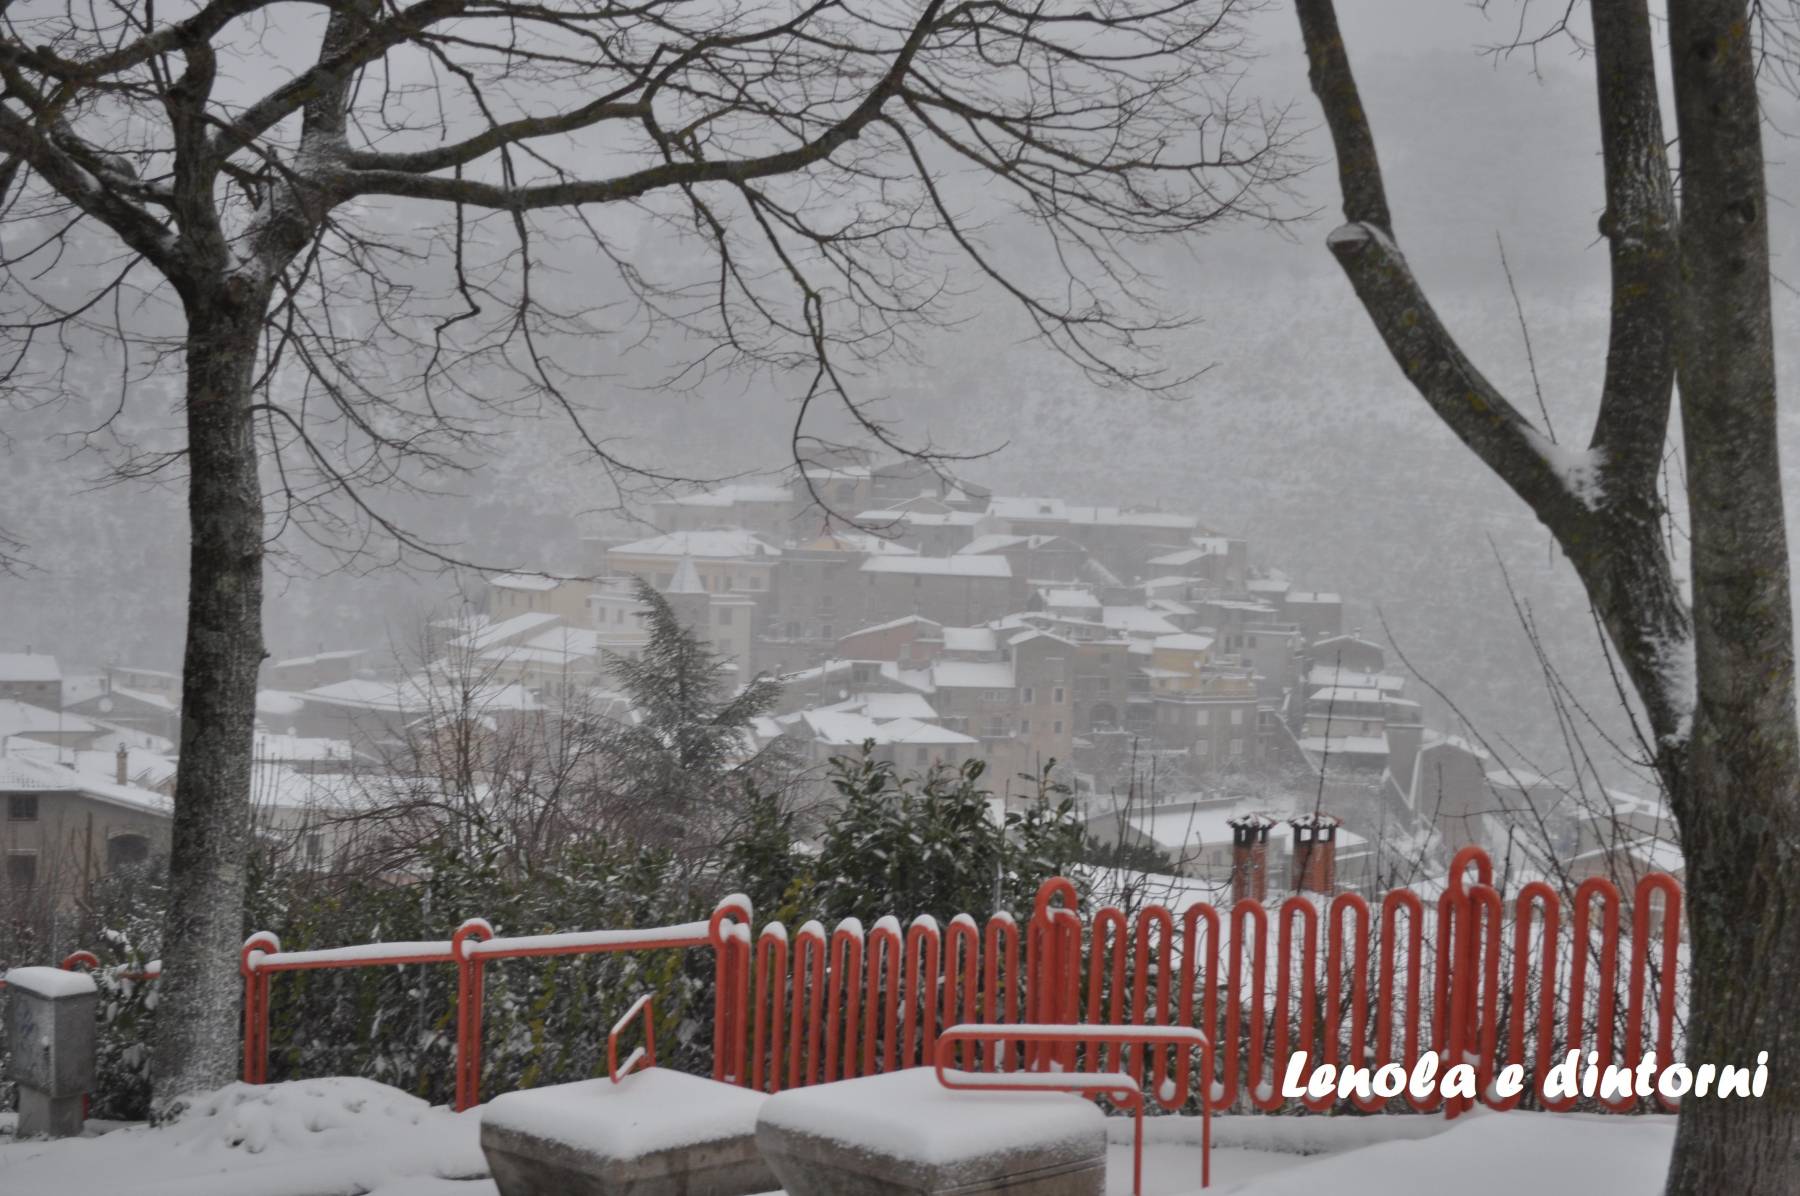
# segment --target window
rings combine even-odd
[[[1194,744],[1192,748],[1192,753],[1195,757],[1204,758],[1210,754],[1210,744],[1208,740],[1204,739],[1199,739]]]
[[[1007,736],[1008,732],[1006,720],[1000,717],[995,717],[990,720],[989,731],[989,736],[995,738],[1003,738]]]
[[[719,616],[718,620],[720,624],[728,626],[733,623],[733,609],[729,607],[721,607],[718,612]]]
[[[834,632],[834,625],[830,623],[824,623],[821,628],[821,638],[829,640],[836,638]]]
[[[1026,705],[1030,705],[1034,703],[1034,691],[1032,687],[1027,687],[1022,690],[1021,699],[1021,704]]]
[[[1209,726],[1210,712],[1203,709],[1197,711],[1195,715],[1195,725],[1198,727],[1204,727]]]
[[[1230,742],[1230,753],[1233,758],[1240,758],[1244,753],[1244,739],[1235,737]]]
[[[107,865],[108,871],[115,871],[122,867],[143,863],[149,857],[150,849],[149,841],[142,835],[131,833],[122,833],[109,838],[106,847]]]
[[[928,762],[928,749],[924,747],[918,747],[915,752],[915,759],[917,764],[924,765]]]
[[[37,856],[34,851],[12,852],[7,856],[6,879],[9,887],[20,888],[30,887],[35,883],[37,874]]]
[[[821,611],[830,611],[834,609],[834,595],[829,593],[819,595],[819,606]]]
[[[1020,735],[1028,735],[1031,729],[1030,718],[1021,718],[1019,730]]]
[[[1065,700],[1065,689],[1059,686],[1054,688],[1053,693],[1053,703],[1057,705],[1063,704]]]
[[[1053,734],[1058,735],[1062,734],[1063,730],[1063,720],[1056,720],[1053,725]]]
[[[1234,726],[1242,726],[1244,719],[1244,712],[1242,708],[1234,708],[1231,712],[1231,724]]]
[[[8,799],[8,821],[35,821],[39,818],[38,803],[39,799],[37,795],[14,795]]]

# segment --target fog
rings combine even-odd
[[[1442,690],[1485,736],[1555,762],[1562,739],[1504,578],[1532,612],[1546,651],[1604,728],[1620,728],[1619,706],[1576,578],[1523,504],[1475,462],[1402,380],[1322,243],[1335,219],[1335,180],[1289,6],[1277,4],[1251,22],[1256,61],[1242,89],[1289,119],[1314,167],[1275,203],[1287,224],[1238,223],[1154,252],[1164,302],[1197,321],[1166,344],[1173,368],[1206,371],[1174,396],[1102,389],[1032,338],[1016,310],[978,292],[954,325],[921,334],[916,351],[865,370],[859,383],[907,438],[951,452],[985,453],[958,472],[997,493],[1191,512],[1207,528],[1247,540],[1252,564],[1345,597],[1344,623],[1404,654],[1436,726],[1456,731],[1465,721],[1431,690]],[[1481,367],[1527,411],[1538,411],[1518,313],[1528,325],[1544,407],[1558,435],[1584,440],[1598,395],[1606,337],[1606,250],[1596,231],[1602,189],[1591,64],[1560,41],[1535,54],[1483,55],[1482,47],[1509,39],[1513,16],[1427,0],[1345,3],[1343,25],[1383,156],[1399,237],[1438,308]],[[55,653],[70,673],[122,664],[176,670],[180,660],[187,534],[181,480],[104,482],[102,464],[69,436],[107,404],[113,379],[80,377],[74,403],[50,407],[18,395],[5,409],[3,527],[23,542],[24,569],[0,582],[0,650]],[[472,562],[561,573],[586,569],[580,537],[642,531],[643,507],[608,513],[609,489],[553,422],[521,425],[485,468],[446,487],[461,497],[408,500],[396,509],[422,534]],[[686,393],[632,386],[670,363],[626,353],[621,342],[581,347],[622,382],[601,386],[604,427],[637,461],[691,478],[776,474],[787,467],[795,380],[767,374],[722,377]],[[344,571],[292,536],[293,558],[272,563],[266,629],[274,658],[349,647],[386,651],[427,611],[481,598],[479,573],[382,564],[396,554],[379,547]],[[1791,197],[1800,178],[1791,141],[1769,131],[1775,275],[1800,276]],[[1795,295],[1783,282],[1776,295],[1782,369],[1792,372]],[[166,397],[137,418],[172,432],[179,422]],[[559,260],[566,285],[579,287],[589,267]],[[1501,244],[1517,286],[1517,310],[1501,266]]]

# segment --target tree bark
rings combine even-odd
[[[1435,316],[1395,243],[1373,141],[1329,0],[1296,0],[1314,86],[1334,138],[1347,223],[1329,243],[1402,370],[1447,425],[1531,506],[1572,560],[1646,709],[1658,765],[1682,835],[1691,946],[1687,1050],[1689,1063],[1751,1067],[1768,1051],[1769,1083],[1763,1099],[1684,1098],[1667,1185],[1669,1196],[1787,1196],[1800,1190],[1800,1020],[1790,1016],[1800,977],[1800,730],[1796,722],[1792,612],[1778,449],[1765,190],[1753,38],[1744,0],[1671,0],[1669,26],[1683,181],[1679,220],[1670,209],[1648,10],[1643,0],[1594,0],[1594,32],[1608,204],[1601,229],[1610,241],[1613,291],[1606,387],[1585,465],[1598,472],[1598,487],[1571,485],[1565,452],[1548,444],[1469,362]],[[1680,382],[1692,550],[1692,603],[1684,602],[1657,530],[1661,509],[1654,482],[1666,440],[1671,365]]]
[[[1684,1102],[1668,1184],[1670,1196],[1727,1192],[1763,1196],[1800,1192],[1800,1020],[1793,1016],[1800,975],[1800,733],[1797,729],[1788,555],[1777,444],[1777,411],[1770,297],[1766,183],[1760,136],[1761,112],[1749,15],[1742,0],[1688,0],[1670,5],[1670,44],[1683,179],[1680,231],[1682,297],[1676,331],[1681,413],[1688,464],[1697,694],[1691,736],[1668,752],[1686,862],[1691,916],[1692,972],[1687,1045],[1691,1061],[1753,1063],[1756,1051],[1769,1051],[1770,1087],[1761,1101],[1691,1099]]]
[[[266,296],[222,283],[183,291],[188,318],[186,404],[189,473],[190,571],[181,725],[160,1000],[167,1014],[157,1019],[152,1063],[158,1116],[176,1112],[184,1095],[232,1081],[239,1039],[239,953],[249,825],[249,799],[258,672],[264,655],[261,619],[264,518],[253,424],[251,390]]]

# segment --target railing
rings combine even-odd
[[[1566,918],[1562,894],[1540,881],[1524,886],[1510,903],[1492,886],[1492,862],[1479,848],[1457,854],[1444,893],[1431,905],[1411,890],[1393,889],[1373,904],[1355,893],[1293,895],[1272,908],[1247,900],[1231,908],[1146,906],[1131,917],[1110,906],[1081,917],[1073,883],[1061,877],[1045,882],[1023,934],[1008,915],[996,915],[983,930],[965,914],[949,921],[880,919],[867,932],[852,918],[830,932],[810,921],[792,937],[780,923],[765,925],[752,943],[743,925],[722,952],[714,1075],[764,1092],[932,1063],[938,1028],[960,1024],[1163,1025],[1198,1027],[1217,1049],[1219,1069],[1203,1098],[1209,1108],[1276,1110],[1289,1103],[1278,1087],[1291,1056],[1374,1073],[1392,1063],[1408,1074],[1429,1053],[1445,1068],[1464,1060],[1474,1067],[1479,1100],[1499,1108],[1515,1107],[1526,1095],[1498,1096],[1492,1083],[1500,1067],[1517,1063],[1531,1079],[1538,1107],[1561,1112],[1579,1102],[1544,1091],[1550,1068],[1568,1050],[1597,1051],[1600,1063],[1636,1067],[1652,1042],[1657,1075],[1675,1059],[1682,890],[1667,874],[1646,875],[1634,888],[1628,932],[1619,888],[1602,877],[1580,883]],[[1071,1049],[996,1035],[978,1064],[989,1072],[1072,1066]],[[1413,1110],[1457,1116],[1473,1102],[1407,1087],[1403,1099]],[[1344,1098],[1365,1112],[1389,1107],[1395,1099],[1358,1088]],[[1152,1093],[1166,1111],[1181,1107],[1158,1070]],[[1335,1092],[1302,1100],[1314,1112],[1340,1103]],[[1599,1104],[1616,1112],[1637,1106],[1637,1099],[1613,1097]],[[1141,1075],[1141,1053],[1130,1047],[1127,1069]]]
[[[455,1081],[453,1107],[460,1111],[480,1103],[482,1016],[485,968],[491,960],[710,947],[721,954],[719,975],[727,974],[723,946],[733,939],[733,926],[748,924],[752,913],[748,899],[735,895],[722,900],[708,920],[663,927],[578,932],[499,938],[485,919],[465,920],[448,940],[395,943],[375,943],[332,949],[284,952],[275,934],[265,931],[250,935],[241,950],[240,969],[245,984],[243,1078],[246,1083],[268,1082],[270,981],[279,972],[383,966],[453,964],[457,969]]]
[[[1119,1068],[1122,1053],[1148,1047],[1154,1054],[1159,1089],[1168,1084],[1167,1097],[1178,1107],[1186,1103],[1189,1092],[1193,1050],[1202,1052],[1201,1075],[1209,1078],[1214,1070],[1210,1043],[1199,1030],[1177,1026],[1098,1027],[1021,1023],[1009,1026],[956,1025],[946,1028],[938,1040],[933,1062],[939,1083],[950,1090],[1031,1092],[1058,1091],[1077,1093],[1091,1098],[1106,1097],[1133,1116],[1133,1196],[1142,1196],[1145,1099],[1141,1066],[1130,1072]],[[1090,1070],[1078,1070],[1074,1064],[1059,1069],[994,1073],[968,1068],[973,1044],[984,1043],[992,1050],[1010,1041],[1020,1041],[1068,1061],[1085,1045]],[[1199,1102],[1202,1122],[1201,1188],[1210,1187],[1210,1105],[1203,1100]],[[1170,1080],[1164,1048],[1175,1050],[1175,1077]],[[957,1067],[959,1045],[964,1066]]]
[[[484,969],[491,960],[617,952],[710,949],[714,955],[713,1078],[767,1092],[935,1063],[938,1036],[946,1027],[1031,1024],[1093,1027],[1090,1060],[1108,1026],[1174,1026],[1195,1028],[1214,1046],[1200,1100],[1208,1111],[1238,1106],[1273,1112],[1288,1103],[1277,1082],[1296,1052],[1322,1063],[1376,1071],[1392,1064],[1408,1074],[1425,1056],[1474,1066],[1479,1100],[1500,1109],[1517,1106],[1527,1095],[1498,1096],[1492,1084],[1501,1066],[1521,1066],[1537,1107],[1562,1112],[1582,1102],[1544,1091],[1550,1067],[1569,1050],[1597,1051],[1600,1063],[1636,1068],[1651,1045],[1658,1074],[1676,1058],[1681,936],[1681,886],[1664,873],[1643,877],[1626,902],[1618,887],[1601,877],[1583,881],[1569,900],[1546,883],[1529,883],[1509,900],[1494,887],[1491,860],[1477,848],[1462,850],[1435,902],[1399,888],[1372,902],[1355,893],[1294,895],[1272,907],[1245,900],[1231,908],[1146,906],[1132,915],[1107,906],[1082,916],[1074,883],[1055,877],[1041,887],[1028,923],[1001,912],[987,920],[882,917],[868,929],[848,918],[831,931],[811,920],[792,935],[778,922],[752,936],[749,900],[728,896],[705,921],[642,929],[499,937],[483,919],[467,920],[446,940],[284,952],[273,933],[257,932],[243,945],[245,1082],[268,1081],[270,982],[281,971],[443,964],[457,968],[454,1106],[464,1110],[480,1101]],[[1070,1070],[1075,1060],[1070,1042],[995,1035],[960,1048],[978,1054],[967,1066],[987,1072]],[[1141,1080],[1148,1057],[1152,1096],[1166,1112],[1187,1103],[1186,1085],[1168,1085],[1163,1053],[1114,1045],[1122,1069]],[[1360,1089],[1343,1098],[1365,1112],[1405,1105],[1454,1117],[1474,1102],[1408,1088],[1398,1097]],[[1335,1093],[1301,1099],[1314,1112],[1339,1103]],[[1612,1111],[1637,1107],[1636,1097],[1599,1099]],[[92,953],[75,952],[63,967],[97,966]],[[123,977],[154,979],[156,965]]]

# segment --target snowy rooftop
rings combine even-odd
[[[871,740],[878,744],[933,745],[973,745],[979,741],[966,735],[911,718],[902,718],[884,722],[850,710],[830,708],[804,711],[798,716],[818,742],[833,746],[856,746]]]
[[[62,674],[57,659],[53,655],[30,653],[0,653],[0,681],[17,682],[52,682],[61,680]]]
[[[1206,651],[1211,649],[1215,640],[1209,636],[1190,633],[1177,633],[1177,634],[1158,636],[1152,641],[1154,648],[1159,650],[1178,651]]]
[[[1143,606],[1107,606],[1102,609],[1101,621],[1106,628],[1139,635],[1162,636],[1179,634],[1181,629],[1158,613]]]
[[[921,630],[941,628],[942,624],[920,615],[908,615],[877,624],[859,628],[841,639],[898,629],[915,625],[919,626]]]
[[[993,629],[984,627],[944,627],[942,635],[945,650],[957,652],[993,652],[998,650],[997,636]]]
[[[751,559],[781,556],[781,550],[747,531],[739,529],[721,529],[717,530],[676,532],[648,538],[615,547],[609,550],[609,555],[624,556],[659,556],[676,557],[687,556],[710,559]]]
[[[1060,520],[1064,518],[1066,509],[1063,500],[1054,498],[1012,497],[995,496],[990,499],[989,512],[993,516],[1010,519],[1047,519]]]
[[[1031,538],[1026,536],[995,533],[990,533],[978,536],[968,544],[956,550],[958,555],[978,555],[996,552],[1023,545],[1029,545]]]
[[[941,512],[912,510],[882,509],[862,512],[855,517],[857,523],[875,526],[894,523],[903,523],[919,527],[935,527],[950,526],[973,527],[985,517],[976,512],[956,511]]]
[[[97,734],[102,730],[99,726],[82,716],[38,706],[12,699],[0,699],[0,735]]]
[[[35,752],[30,756],[11,754],[0,756],[0,792],[27,793],[63,792],[80,794],[115,805],[161,816],[172,814],[172,800],[159,793],[133,785],[120,785],[92,774],[38,759]]]
[[[675,497],[666,501],[676,505],[692,507],[728,507],[740,504],[769,503],[778,504],[792,501],[793,493],[788,487],[774,484],[737,483],[725,485],[703,492]],[[815,478],[826,476],[819,471],[812,470],[808,473]]]
[[[871,557],[863,562],[861,570],[866,573],[879,573],[967,577],[974,578],[1009,579],[1012,575],[1010,564],[1005,557],[978,555],[958,555],[947,557]]]
[[[1385,695],[1379,688],[1356,688],[1339,686],[1318,689],[1310,695],[1309,702],[1317,704],[1383,704]]]
[[[480,651],[498,645],[521,640],[561,623],[561,616],[548,612],[526,612],[501,621],[487,624],[459,638],[459,643],[473,650]]]
[[[1405,678],[1396,675],[1361,671],[1324,664],[1315,664],[1307,674],[1307,685],[1316,688],[1339,686],[1358,688],[1373,688],[1388,692],[1397,693],[1405,688]]]
[[[881,692],[856,694],[829,709],[838,709],[860,713],[876,721],[910,719],[922,722],[933,722],[939,717],[930,703],[922,694],[911,692],[901,693]]]
[[[1386,757],[1390,750],[1387,738],[1383,736],[1317,736],[1300,738],[1297,742],[1302,751],[1335,756],[1368,757]]]
[[[1227,845],[1232,842],[1231,820],[1238,816],[1264,812],[1254,804],[1218,802],[1195,806],[1165,807],[1148,806],[1133,812],[1127,819],[1128,825],[1153,841],[1162,850],[1176,856],[1203,848]],[[1276,815],[1269,830],[1270,844],[1283,843],[1282,851],[1291,851],[1292,828],[1284,818]],[[1367,840],[1352,832],[1340,829],[1336,837],[1339,851],[1363,847]]]
[[[917,550],[887,538],[864,532],[839,531],[825,535],[799,545],[801,549],[815,551],[833,551],[874,555],[917,555]]]

